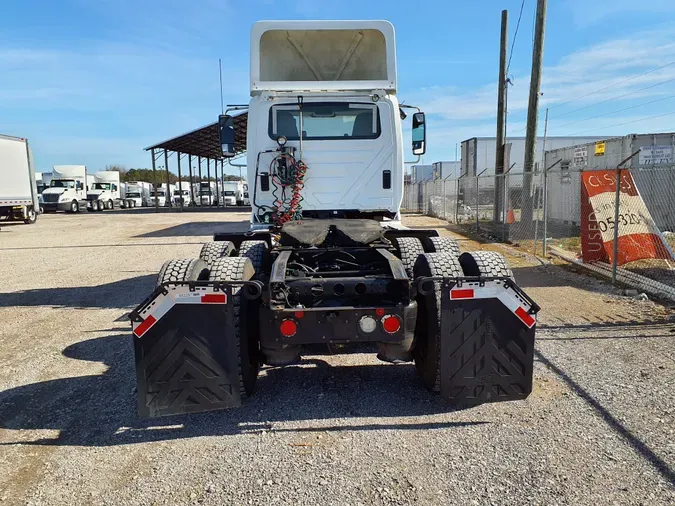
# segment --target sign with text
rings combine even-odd
[[[605,149],[606,145],[604,141],[600,141],[602,142],[596,142],[595,144],[595,148],[594,155],[597,156],[603,156],[605,153]]]
[[[649,258],[674,259],[673,254],[654,222],[628,170],[619,171],[620,184],[618,221],[616,221],[616,169],[582,172],[581,232],[582,252],[584,262],[601,261],[613,262],[615,228],[618,226],[618,253],[617,264],[622,265],[636,260]]]
[[[640,148],[639,157],[639,165],[648,165],[671,164],[673,163],[673,146],[669,145],[651,145],[649,146],[644,146]]]

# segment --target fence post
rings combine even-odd
[[[618,247],[619,229],[619,218],[620,196],[620,164],[616,171],[616,182],[615,205],[614,228],[613,260],[612,265],[612,283],[616,285]]]
[[[476,212],[476,232],[478,235],[480,231],[479,222],[479,178],[480,177],[476,176],[476,202],[475,206]]]
[[[547,186],[548,172],[544,166],[543,181],[543,258],[547,258],[547,220],[548,216],[547,201]]]

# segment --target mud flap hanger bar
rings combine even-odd
[[[475,286],[476,284],[481,288],[492,285],[492,282],[499,282],[504,289],[515,291],[517,295],[525,300],[530,307],[528,312],[532,314],[538,313],[541,309],[539,305],[535,302],[509,277],[461,277],[457,278],[437,277],[419,277],[414,280],[413,285],[418,293],[422,295],[431,295],[434,291],[434,287],[433,282],[441,282],[451,290],[457,288],[461,288],[467,283]],[[468,299],[474,297],[464,297]]]
[[[148,310],[151,306],[157,305],[158,298],[167,297],[171,294],[172,305],[176,303],[226,303],[230,296],[233,288],[242,287],[241,294],[249,300],[254,300],[262,296],[263,284],[258,281],[173,281],[163,283],[156,288],[140,305],[130,312],[129,317],[132,323],[140,323],[144,321],[143,315],[147,316]],[[212,297],[217,294],[221,294],[225,297]]]
[[[541,308],[530,298],[508,277],[475,277],[455,278],[433,277],[421,277],[415,280],[415,285],[419,294],[427,296],[431,294],[434,286],[434,282],[442,282],[443,306],[453,302],[458,302],[481,299],[497,299],[530,329],[536,324],[536,315]]]

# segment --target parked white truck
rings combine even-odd
[[[175,183],[175,190],[173,194],[173,202],[175,206],[181,206],[181,201],[183,206],[191,206],[193,203],[191,196],[190,187],[190,182],[183,181],[180,185]]]
[[[151,201],[151,206],[157,204],[161,207],[165,207],[170,203],[175,190],[175,185],[170,184],[167,191],[167,184],[165,183],[157,187],[157,194],[155,197],[155,192],[152,186],[150,191]]]
[[[218,186],[215,182],[203,181],[199,183],[198,189],[199,201],[202,206],[214,206],[218,205],[219,201],[219,190]]]
[[[235,181],[226,181],[221,185],[223,186],[222,195],[222,200],[225,206],[230,206],[241,205],[243,204],[239,203],[243,201],[243,186],[241,182]]]
[[[118,171],[99,171],[94,174],[94,181],[87,194],[87,210],[92,211],[112,210],[116,206],[120,206],[121,197],[120,176]]]
[[[35,173],[36,184],[37,188],[38,194],[41,194],[49,185],[51,181],[52,177],[52,172],[44,172],[42,173]]]
[[[39,210],[39,202],[31,151],[27,139],[0,135],[0,219],[21,220],[28,224],[35,223]]]
[[[218,125],[223,156],[232,158],[246,149],[253,204],[251,228],[244,232],[223,231],[203,246],[199,258],[170,260],[162,266],[154,292],[130,314],[134,344],[139,412],[143,417],[179,414],[240,406],[254,391],[260,365],[281,366],[298,362],[307,346],[327,345],[330,351],[348,350],[350,345],[368,343],[378,346],[378,359],[392,363],[413,362],[421,383],[453,404],[465,406],[527,398],[532,389],[536,317],[539,307],[517,286],[503,256],[491,251],[460,252],[457,242],[430,229],[406,229],[400,222],[404,175],[403,110],[396,96],[397,82],[393,25],[385,21],[267,21],[254,24],[251,33],[251,96],[246,119],[221,114]],[[425,116],[417,107],[412,116],[412,155],[425,154]]]
[[[53,167],[52,174],[52,178],[49,188],[45,189],[40,196],[40,204],[45,212],[53,212],[59,210],[76,213],[87,204],[87,192],[86,188],[87,182],[86,166],[82,165],[60,165]]]
[[[130,181],[126,183],[126,193],[125,198],[129,201],[133,202],[132,207],[144,207],[150,205],[150,193],[153,186],[147,182]]]

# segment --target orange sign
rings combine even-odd
[[[618,221],[616,221],[616,170],[600,170],[582,172],[581,232],[582,254],[584,262],[601,261],[613,262],[614,242],[615,230],[618,225],[618,255],[617,264],[621,265],[636,260],[650,258],[673,259],[673,253],[657,228],[628,170],[620,170],[620,188]]]

